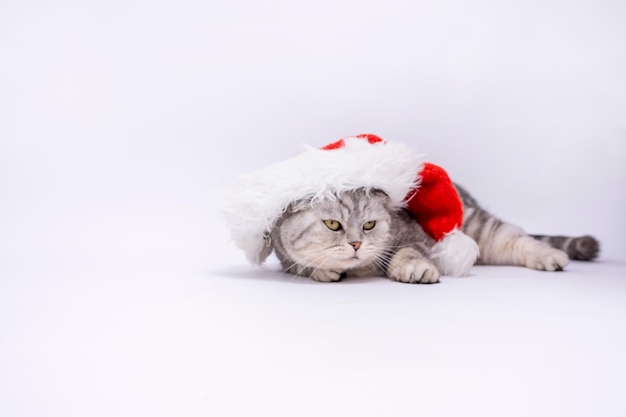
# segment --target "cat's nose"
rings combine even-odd
[[[355,242],[350,242],[350,244],[354,249],[356,251],[360,248],[361,244],[361,242],[359,241],[353,241]]]

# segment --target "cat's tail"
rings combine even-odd
[[[570,259],[575,260],[590,261],[598,257],[600,246],[599,242],[596,238],[587,235],[579,237],[558,236],[536,235],[530,235],[534,238],[550,245],[555,248],[563,251],[568,255]]]

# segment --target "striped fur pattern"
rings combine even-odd
[[[457,184],[456,188],[464,204],[464,222],[462,230],[477,242],[481,252],[477,263],[489,265],[510,265],[523,266],[538,270],[559,271],[563,269],[570,259],[589,261],[595,259],[599,253],[599,242],[591,236],[574,237],[556,236],[530,235],[517,226],[504,222],[483,209],[465,189]]]
[[[435,242],[422,229],[406,210],[396,208],[385,193],[379,190],[356,189],[325,200],[303,200],[290,205],[277,222],[271,234],[266,237],[267,250],[275,252],[286,272],[309,277],[320,282],[336,282],[347,276],[386,276],[395,281],[410,283],[437,283],[441,274],[435,264],[429,259],[430,251]],[[456,186],[465,206],[463,231],[477,242],[480,250],[480,257],[476,263],[494,265],[519,265],[539,270],[554,271],[562,270],[570,259],[591,260],[598,254],[599,243],[592,237],[570,238],[565,237],[531,236],[518,227],[504,222],[487,212],[462,187]]]
[[[588,235],[579,237],[556,236],[536,235],[530,235],[534,238],[548,244],[565,252],[569,258],[575,260],[588,261],[597,258],[600,249],[598,241],[593,237]]]

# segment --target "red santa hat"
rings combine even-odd
[[[236,186],[227,195],[223,196],[225,217],[235,244],[244,251],[249,261],[258,264],[262,264],[272,251],[267,238],[278,219],[291,203],[304,199],[318,200],[335,197],[339,193],[360,188],[379,189],[386,193],[394,206],[407,208],[428,235],[437,242],[432,249],[431,258],[444,275],[460,276],[467,275],[478,255],[477,243],[460,231],[463,219],[463,206],[455,187],[445,171],[436,165],[424,162],[423,157],[411,148],[399,143],[389,143],[372,134],[362,134],[337,141],[319,149],[307,147],[303,153],[255,172],[241,176]]]

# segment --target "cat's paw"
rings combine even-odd
[[[316,281],[321,282],[337,282],[344,278],[346,274],[336,271],[316,269],[311,275],[311,278]]]
[[[544,248],[526,257],[525,264],[526,267],[538,270],[551,271],[562,271],[569,262],[569,258],[566,253],[560,250],[548,247],[549,248]]]
[[[390,278],[397,281],[407,283],[416,283],[427,284],[438,283],[440,274],[436,266],[427,259],[409,259],[403,263],[394,265],[390,265],[388,272]]]

